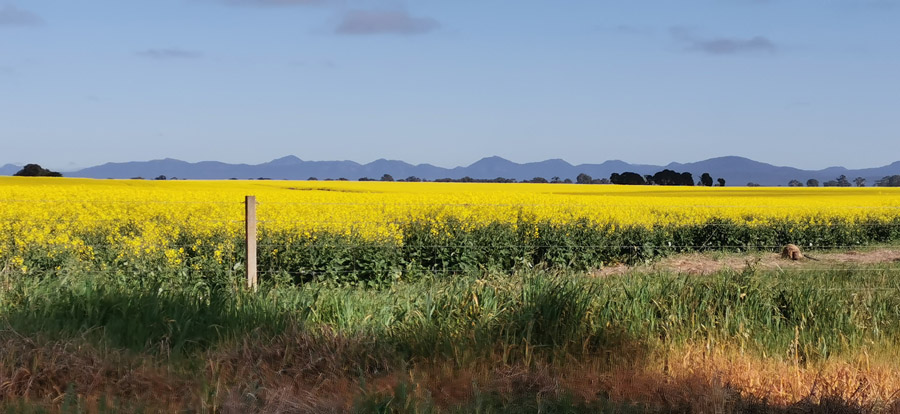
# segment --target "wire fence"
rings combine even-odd
[[[309,262],[314,264],[316,254],[334,258],[338,251],[346,257],[379,250],[422,253],[431,250],[436,252],[434,258],[422,260],[420,267],[428,272],[449,274],[466,272],[482,263],[451,255],[461,250],[483,252],[473,257],[487,257],[488,265],[515,260],[559,262],[582,260],[590,267],[614,264],[636,251],[638,261],[670,254],[687,252],[756,253],[777,253],[788,242],[791,225],[813,226],[820,234],[840,233],[850,227],[866,234],[880,232],[877,239],[848,243],[839,238],[822,242],[813,241],[795,242],[806,250],[836,252],[856,250],[872,245],[890,245],[900,240],[900,205],[844,205],[820,208],[822,215],[809,214],[779,229],[766,228],[767,224],[753,224],[756,219],[772,219],[762,214],[757,218],[752,214],[734,215],[735,221],[708,221],[644,226],[651,230],[688,228],[715,233],[742,225],[756,225],[777,235],[763,238],[723,239],[712,233],[710,242],[696,243],[696,239],[648,237],[636,241],[593,236],[587,244],[584,237],[533,238],[529,240],[484,237],[454,242],[452,236],[439,240],[404,237],[403,232],[413,231],[410,226],[420,224],[415,215],[371,219],[360,217],[373,208],[391,212],[447,209],[484,211],[518,209],[526,213],[535,208],[559,208],[571,213],[582,210],[583,215],[572,214],[565,217],[586,220],[571,225],[575,229],[591,231],[591,226],[603,226],[611,223],[592,223],[589,213],[598,209],[641,209],[665,215],[705,209],[721,210],[762,211],[793,209],[797,204],[703,204],[675,203],[664,205],[640,205],[610,201],[599,203],[564,203],[376,202],[267,201],[253,205],[260,208],[261,218],[246,216],[247,201],[60,199],[0,199],[0,235],[16,244],[17,236],[8,231],[38,231],[49,228],[51,233],[71,228],[88,229],[93,225],[117,225],[126,229],[102,239],[95,237],[79,239],[77,233],[61,239],[60,246],[71,242],[79,248],[90,248],[97,251],[129,249],[179,250],[179,254],[209,254],[210,249],[226,250],[232,260],[240,261],[259,254],[262,264],[247,263],[246,272],[267,276],[348,275],[384,271],[385,266],[342,265],[318,269],[302,260],[291,263],[279,262],[278,254],[283,256],[291,250],[303,250]],[[312,231],[313,237],[339,228],[351,235],[360,230],[382,226],[402,236],[386,242],[348,238],[323,242],[309,236],[288,240],[276,237],[292,232]],[[792,272],[817,272],[837,270],[856,272],[876,271],[893,272],[900,268],[874,269],[863,267],[848,267],[835,258],[822,264],[790,268]],[[864,214],[857,220],[829,222],[827,214],[840,211],[887,212],[891,220],[874,220]],[[205,239],[199,235],[185,234],[184,230],[195,224],[229,231],[235,238]],[[91,211],[138,209],[148,204],[159,214],[93,218]],[[54,214],[25,215],[3,214],[3,210],[36,205],[52,211],[55,206],[78,206],[69,210],[62,208]],[[142,226],[150,223],[164,227],[174,222],[181,225],[169,235],[145,240]],[[328,214],[332,207],[350,208],[351,213],[335,218]],[[251,223],[260,236],[251,240],[239,236],[250,230]],[[598,254],[580,259],[574,256],[603,250],[609,257]],[[534,225],[540,221],[524,221],[500,223]],[[497,257],[497,251],[520,256],[515,258]],[[292,214],[299,211],[308,215],[298,219]],[[205,211],[207,207],[217,211],[214,215]],[[186,214],[168,216],[173,211]],[[560,225],[549,220],[549,226]]]

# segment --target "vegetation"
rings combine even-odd
[[[900,187],[900,175],[893,175],[891,176],[886,176],[876,182],[876,186],[885,187]]]
[[[61,173],[48,170],[43,168],[37,164],[28,164],[19,171],[14,174],[14,176],[29,177],[62,177]]]
[[[0,178],[0,306],[0,412],[287,412],[493,412],[762,411],[828,409],[837,412],[873,412],[899,408],[900,378],[894,358],[900,345],[900,263],[763,270],[754,260],[788,242],[820,249],[896,242],[900,238],[899,193],[889,189],[777,189],[530,185],[243,181],[210,182],[57,180]],[[708,252],[720,257],[751,250],[744,269],[694,276],[667,270],[634,271],[616,277],[597,270],[681,252]],[[255,193],[258,202],[260,291],[248,292],[243,286],[242,199]]]
[[[8,184],[0,188],[0,199],[11,200],[0,213],[0,263],[7,267],[37,273],[62,269],[92,272],[113,270],[126,274],[159,271],[199,272],[216,276],[234,273],[233,265],[244,262],[243,195],[256,193],[259,204],[259,266],[265,277],[284,277],[299,283],[322,281],[384,285],[396,280],[479,269],[509,272],[532,266],[584,270],[621,263],[637,263],[676,253],[702,251],[774,251],[787,243],[823,248],[890,243],[900,240],[900,193],[878,189],[815,190],[811,189],[680,189],[675,193],[660,187],[596,186],[571,186],[563,193],[554,186],[471,185],[329,182],[200,182],[146,181],[34,180],[7,178]]]
[[[0,318],[7,329],[1,331],[0,401],[51,405],[96,403],[101,395],[111,404],[163,404],[169,407],[236,407],[264,411],[297,400],[314,410],[381,412],[373,407],[413,404],[451,412],[485,404],[500,412],[515,412],[521,404],[566,405],[576,412],[591,412],[601,406],[666,411],[708,403],[714,395],[724,395],[718,410],[745,404],[774,405],[839,403],[883,407],[893,403],[900,379],[892,361],[900,335],[900,300],[894,264],[815,272],[729,271],[703,276],[656,272],[605,278],[576,273],[529,269],[510,274],[474,271],[410,282],[398,281],[382,289],[314,283],[298,285],[269,278],[257,294],[244,291],[239,278],[211,279],[192,273],[122,275],[108,272],[30,274],[6,271],[0,301]],[[847,380],[865,383],[855,396],[824,387],[850,384]],[[773,368],[792,373],[780,386],[765,373]],[[865,354],[868,362],[862,367],[845,364]],[[643,394],[642,386],[660,390],[654,395]],[[315,395],[302,391],[320,386]],[[633,382],[609,380],[618,376]]]
[[[830,180],[823,183],[823,186],[828,187],[850,187],[851,184],[845,175],[841,175],[834,180]]]

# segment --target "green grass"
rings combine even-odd
[[[610,366],[638,366],[681,345],[740,350],[762,357],[808,364],[865,353],[900,354],[900,262],[816,271],[744,269],[701,276],[652,271],[600,278],[584,273],[537,268],[506,274],[490,272],[426,277],[376,287],[268,279],[255,294],[244,289],[239,278],[208,278],[200,274],[160,273],[124,278],[119,271],[38,275],[0,274],[0,375],[16,376],[16,369],[41,370],[45,383],[59,377],[78,382],[76,396],[17,407],[14,399],[0,404],[6,411],[40,412],[45,405],[57,413],[68,400],[68,412],[82,412],[78,397],[103,376],[132,376],[146,365],[167,372],[180,384],[194,384],[196,400],[224,400],[222,386],[239,387],[242,396],[267,391],[263,385],[292,378],[343,378],[356,381],[423,364],[449,362],[458,370],[482,366],[551,367],[608,357]],[[456,408],[436,405],[429,398],[398,388],[388,393],[361,387],[354,407],[360,412],[618,412],[630,412],[632,405],[612,404],[601,398],[590,403],[562,395],[545,396],[498,394],[495,389],[477,393]],[[764,401],[739,400],[744,403],[767,407]],[[241,383],[219,384],[217,377]],[[122,400],[140,395],[139,389]]]
[[[45,277],[7,275],[6,288],[0,292],[0,323],[21,334],[38,334],[52,338],[95,337],[113,346],[135,350],[164,349],[168,352],[187,353],[208,349],[220,342],[248,335],[276,335],[292,325],[313,333],[326,329],[344,335],[363,335],[390,346],[406,358],[444,356],[477,358],[500,349],[511,359],[529,358],[534,352],[561,357],[612,348],[647,349],[687,343],[731,344],[748,350],[813,360],[875,344],[894,346],[900,342],[900,264],[886,264],[817,271],[724,271],[705,276],[683,275],[664,272],[638,273],[598,279],[576,272],[537,270],[521,271],[511,275],[489,273],[425,278],[378,288],[312,283],[302,285],[267,283],[256,293],[245,292],[236,278],[232,283],[214,283],[199,278],[190,283],[164,278],[138,282],[103,273]]]

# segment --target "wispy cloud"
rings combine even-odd
[[[12,5],[4,5],[0,10],[0,26],[34,26],[42,24],[43,20],[35,13],[22,9],[16,7]]]
[[[677,40],[686,45],[687,50],[700,52],[712,55],[729,55],[745,53],[763,52],[774,53],[777,49],[776,43],[763,36],[756,36],[748,38],[719,37],[707,38],[699,37],[695,35],[688,29],[677,27],[670,29],[670,34]]]
[[[203,57],[201,52],[173,48],[164,48],[162,49],[147,49],[136,53],[140,56],[148,58],[165,60],[163,59],[195,59]]]
[[[389,34],[411,35],[427,33],[440,27],[439,21],[426,17],[412,17],[405,11],[368,11],[354,10],[343,14],[335,32],[341,34],[356,35]]]

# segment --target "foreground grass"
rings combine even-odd
[[[395,283],[382,289],[271,281],[255,294],[242,291],[239,281],[212,282],[199,275],[138,275],[126,279],[109,274],[2,275],[3,287],[0,297],[0,403],[18,411],[47,409],[95,412],[125,404],[130,411],[170,411],[187,407],[206,412],[347,412],[625,412],[629,410],[696,411],[789,410],[791,406],[832,404],[850,412],[890,410],[900,393],[900,375],[892,356],[900,353],[900,264],[880,264],[812,271],[742,270],[694,276],[655,271],[595,279],[587,274],[533,269],[512,274],[466,274]]]

